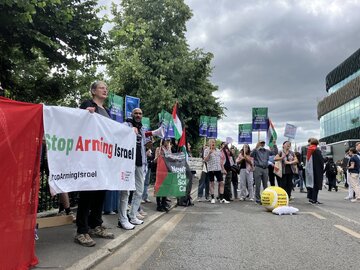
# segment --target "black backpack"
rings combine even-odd
[[[328,171],[329,175],[337,175],[337,167],[335,163],[333,162],[331,162],[330,164],[329,162],[329,166]]]

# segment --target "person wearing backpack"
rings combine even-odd
[[[328,180],[329,185],[327,190],[331,192],[333,188],[334,188],[337,193],[338,189],[338,188],[336,184],[337,168],[336,164],[334,162],[332,157],[329,157],[324,169],[324,171]]]

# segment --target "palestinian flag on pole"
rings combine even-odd
[[[173,120],[174,124],[174,129],[175,139],[178,140],[182,137],[183,129],[182,125],[182,121],[181,121],[178,109],[178,102],[176,102],[173,108],[172,115]]]
[[[272,148],[274,145],[274,143],[277,139],[277,134],[275,130],[274,126],[272,122],[269,117],[268,122],[269,120],[269,123],[267,133],[267,139],[268,143],[267,141],[268,146]]]
[[[185,156],[183,153],[175,153],[167,155],[160,155],[158,158],[157,163],[156,180],[155,184],[154,189],[155,196],[169,196],[180,197],[185,196],[187,184],[190,178],[191,173],[189,168],[186,163]]]
[[[186,147],[186,130],[184,126],[182,133],[182,135],[178,143],[179,150],[177,151],[180,151],[184,153],[187,160],[188,156],[188,155]]]

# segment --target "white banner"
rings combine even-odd
[[[48,106],[44,106],[44,125],[49,171],[50,171],[48,180],[51,193],[54,194],[73,191],[96,190],[135,190],[135,174],[136,136],[132,128],[100,115],[96,113],[91,113],[86,110],[62,107]]]
[[[294,125],[286,123],[285,129],[284,136],[285,137],[293,139],[295,139],[295,138],[297,127]]]

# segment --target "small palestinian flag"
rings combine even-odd
[[[186,164],[185,155],[182,153],[175,153],[168,155],[159,155],[157,162],[156,180],[155,184],[154,189],[155,196],[165,197],[166,196],[180,197],[185,196],[186,191],[186,187],[189,180],[189,174],[191,174],[189,167]]]
[[[175,139],[178,140],[181,138],[183,130],[182,125],[182,123],[179,115],[178,106],[178,102],[176,102],[173,108],[172,114],[174,125],[174,129]]]
[[[268,126],[267,135],[267,139],[269,147],[271,147],[271,149],[274,145],[274,143],[277,139],[277,134],[275,130],[274,126],[271,120],[269,118],[268,120],[269,124]]]

